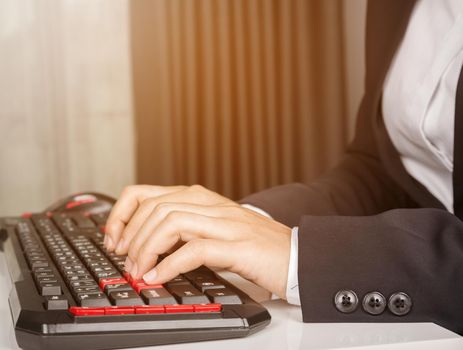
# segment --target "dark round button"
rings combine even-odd
[[[391,295],[388,302],[388,307],[390,311],[394,314],[398,316],[403,316],[409,313],[412,307],[412,299],[406,293],[402,292],[398,292]]]
[[[386,307],[386,300],[384,296],[380,293],[378,292],[370,292],[364,296],[362,304],[364,310],[368,313],[372,315],[378,315],[382,313],[385,309]]]
[[[358,303],[358,298],[354,291],[348,290],[340,290],[342,291],[338,291],[334,298],[334,302],[337,309],[339,311],[343,313],[350,313],[354,311],[357,307]]]

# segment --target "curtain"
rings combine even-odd
[[[117,195],[123,186],[134,181],[134,145],[128,13],[128,0],[101,0],[83,1],[61,0],[1,0],[0,8],[0,216],[19,214],[24,211],[40,211],[56,200],[73,192],[92,190]]]
[[[140,0],[130,2],[134,104],[137,144],[136,172],[138,182],[165,185],[198,183],[235,199],[267,187],[296,181],[309,182],[339,160],[351,135],[353,115],[360,93],[355,91],[354,108],[347,87],[360,85],[347,80],[346,67],[356,65],[356,57],[363,54],[355,52],[350,60],[346,60],[346,18],[342,0]],[[363,20],[364,3],[357,1],[356,6],[361,9],[357,16]]]

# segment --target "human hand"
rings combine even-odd
[[[128,254],[126,269],[136,280],[143,277],[148,284],[161,284],[183,273],[204,265],[224,268],[237,273],[285,299],[289,257],[291,228],[245,208],[234,202],[202,187],[196,185],[189,187],[130,186],[125,190],[114,207],[107,222],[105,244],[109,250],[115,250],[119,254]],[[164,259],[154,268],[159,255],[177,247],[179,243],[186,243]]]

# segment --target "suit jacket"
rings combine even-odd
[[[298,274],[303,320],[307,322],[434,322],[463,335],[463,222],[444,209],[443,205],[407,173],[386,131],[381,114],[381,98],[384,80],[395,52],[404,34],[414,4],[413,0],[374,0],[369,2],[367,12],[365,93],[359,110],[355,138],[341,162],[325,175],[308,186],[301,184],[284,185],[251,195],[240,201],[263,209],[279,221],[289,226],[299,226],[299,251]]]

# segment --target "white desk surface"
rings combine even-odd
[[[232,273],[224,272],[220,274],[245,291],[256,300],[262,302],[268,309],[272,316],[271,324],[259,332],[246,338],[213,341],[196,343],[171,345],[136,349],[197,350],[234,350],[238,349],[269,350],[302,349],[306,350],[317,349],[365,349],[383,350],[387,349],[426,350],[432,350],[463,349],[463,338],[443,328],[431,323],[397,323],[393,324],[375,323],[348,324],[344,323],[332,324],[312,324],[302,323],[301,311],[299,307],[292,306],[281,300],[269,300],[269,293]],[[18,349],[16,343],[7,299],[11,286],[3,253],[0,253],[0,349]]]

